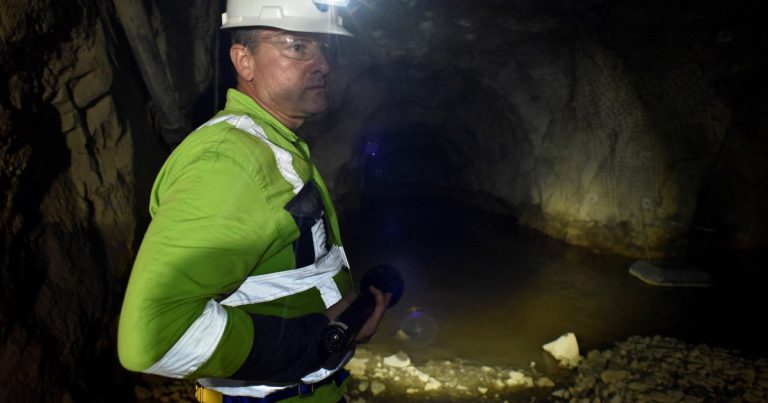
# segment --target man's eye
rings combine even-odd
[[[287,47],[289,51],[297,53],[302,53],[307,51],[308,49],[308,45],[305,41],[298,39],[293,39],[289,41],[288,42],[288,47]]]
[[[292,43],[290,47],[290,49],[294,51],[299,52],[306,50],[306,45],[302,43]]]

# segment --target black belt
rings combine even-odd
[[[223,403],[273,403],[296,396],[302,397],[312,395],[315,389],[328,384],[335,382],[339,387],[350,374],[347,370],[339,370],[333,375],[318,382],[310,384],[301,383],[295,386],[279,390],[261,398],[256,397],[223,395]]]

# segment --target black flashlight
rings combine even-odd
[[[336,320],[328,324],[322,334],[319,349],[322,356],[328,357],[347,349],[361,328],[373,312],[376,304],[374,295],[370,294],[369,287],[373,286],[384,293],[392,293],[388,307],[394,306],[402,296],[404,289],[404,282],[399,272],[391,265],[382,264],[369,269],[361,279],[360,292],[356,298],[339,316]]]

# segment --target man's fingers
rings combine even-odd
[[[355,341],[362,344],[370,340],[370,339],[376,331],[392,298],[392,293],[385,293],[371,285],[368,290],[374,298],[375,304],[373,311],[370,316],[360,329],[355,338]],[[340,315],[354,302],[358,295],[354,291],[344,295],[341,300],[327,309],[325,315],[331,320],[337,320]]]
[[[385,309],[388,308],[392,298],[393,298],[393,294],[391,293],[385,293],[384,296],[384,304],[383,304]]]
[[[374,297],[376,302],[376,305],[371,315],[361,329],[356,337],[356,341],[361,344],[367,342],[375,332],[379,324],[383,318],[385,312],[392,297],[392,293],[385,293],[372,286],[368,289]]]
[[[374,295],[377,306],[383,304],[384,308],[387,308],[392,298],[392,293],[385,293],[373,286],[369,286],[369,292]]]

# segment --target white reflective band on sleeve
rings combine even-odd
[[[343,267],[350,267],[343,246],[333,246],[328,250],[324,223],[320,219],[312,228],[312,234],[316,259],[315,263],[301,268],[248,277],[234,293],[221,302],[221,305],[234,306],[246,305],[270,301],[317,287],[326,308],[341,300],[341,293],[333,278]],[[211,356],[221,337],[226,323],[226,312],[223,307],[211,301],[203,314],[184,335],[164,358],[151,368],[173,366],[162,362],[182,361],[186,357],[193,357],[184,361],[195,361],[185,365],[177,364],[173,369],[154,372],[161,375],[181,377],[194,371]],[[270,141],[263,129],[248,116],[230,115],[223,115],[209,121],[202,126],[208,126],[225,122],[258,138],[270,147],[275,155],[278,168],[284,179],[293,186],[294,195],[305,185],[293,167],[291,154]],[[239,396],[262,397],[290,386],[274,386],[250,384],[246,381],[214,378],[205,378],[197,380],[205,387],[228,395]],[[196,326],[204,328],[206,314],[212,303],[216,312],[221,311],[223,322],[220,330],[215,337],[207,335],[203,330],[193,330]],[[353,351],[349,353],[336,369],[320,369],[301,378],[303,383],[314,383],[326,378],[336,372],[351,358]],[[196,352],[199,346],[210,346],[205,354]],[[187,372],[182,371],[182,367],[188,367]]]
[[[293,186],[293,191],[295,195],[303,188],[304,183],[295,170],[293,166],[291,154],[270,141],[262,127],[257,124],[249,117],[245,115],[224,115],[213,118],[201,126],[209,126],[225,122],[258,138],[270,147],[275,156],[278,168],[284,179]]]
[[[325,230],[324,219],[321,218],[315,223],[311,229],[314,246],[314,256],[322,256],[327,253],[326,238],[326,234]]]
[[[202,313],[167,353],[156,363],[144,372],[175,378],[182,378],[196,370],[211,357],[223,334],[227,321],[227,312],[222,306],[213,300],[209,300]]]
[[[320,295],[323,300],[325,307],[328,308],[337,302],[342,298],[340,291],[333,278],[329,278],[316,285],[320,293]]]
[[[336,372],[351,359],[354,354],[354,351],[348,351],[345,356],[340,362],[336,368],[331,370],[322,368],[303,377],[302,382],[307,384],[312,383],[318,382],[326,378]]]
[[[349,263],[343,246],[337,246],[339,247],[343,265],[343,266],[348,268],[351,269],[351,267]]]
[[[343,250],[337,246],[333,246],[327,254],[318,258],[316,262],[311,265],[296,269],[288,270],[248,277],[240,287],[231,295],[220,303],[224,305],[233,306],[246,305],[270,301],[286,296],[298,293],[317,286],[327,307],[338,301],[342,297],[334,281],[333,287],[326,283],[327,279],[333,282],[333,277],[340,271],[343,264]],[[323,288],[318,287],[323,283]]]

